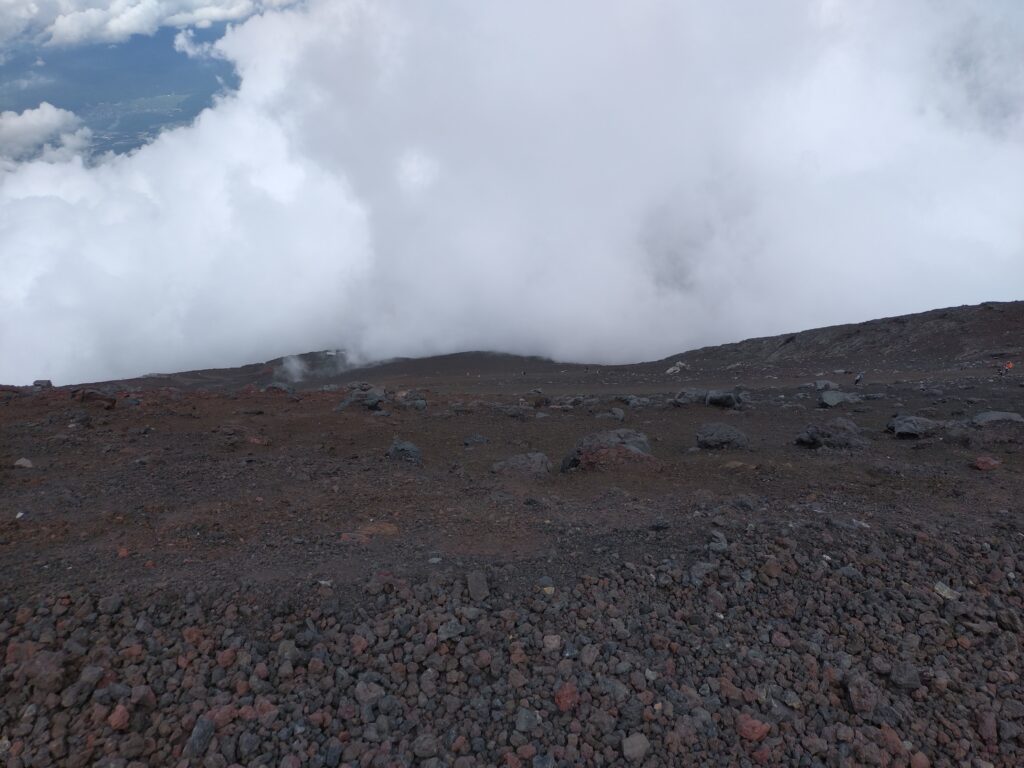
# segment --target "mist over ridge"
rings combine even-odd
[[[483,349],[593,362],[644,361],[710,343],[958,304],[1020,298],[1024,282],[1024,9],[1013,2],[786,2],[588,4],[527,2],[497,9],[468,3],[312,2],[256,16],[234,27],[214,47],[190,53],[225,57],[237,67],[241,85],[186,127],[170,130],[132,154],[86,157],[73,118],[57,104],[29,116],[41,123],[34,148],[24,137],[25,113],[0,120],[0,381],[78,381],[244,363],[312,349],[344,348],[361,360]]]

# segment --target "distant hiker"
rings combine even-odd
[[[1015,365],[1011,362],[1007,362],[999,367],[999,375],[1001,376],[1006,375],[1011,373]]]
[[[854,382],[855,386],[860,385],[864,377],[865,373],[862,371],[857,374]]]

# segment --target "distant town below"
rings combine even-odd
[[[150,141],[164,129],[187,124],[213,101],[215,94],[232,91],[238,84],[237,76],[229,62],[208,57],[192,58],[174,48],[175,28],[163,28],[152,36],[136,35],[124,43],[61,47],[33,47],[9,51],[0,66],[0,111],[21,111],[34,108],[43,102],[74,112],[92,132],[91,154],[128,152]],[[197,43],[214,40],[223,34],[225,24],[194,32]]]

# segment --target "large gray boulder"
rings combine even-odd
[[[920,416],[900,415],[890,420],[886,429],[900,439],[916,439],[933,434],[944,427],[944,423]]]
[[[699,447],[712,450],[725,449],[747,449],[750,445],[750,440],[744,432],[730,425],[716,422],[702,425],[697,434],[697,442]]]
[[[982,427],[996,424],[1007,423],[1024,423],[1024,416],[1018,413],[1012,412],[1000,412],[992,411],[977,414],[972,420],[973,426]]]
[[[590,434],[580,440],[572,452],[565,457],[561,464],[561,471],[566,472],[578,469],[594,469],[622,463],[647,460],[652,460],[648,438],[641,432],[624,428]]]
[[[382,411],[387,401],[387,393],[382,388],[374,387],[367,383],[359,383],[354,385],[348,396],[335,407],[334,411],[342,411],[351,405],[358,404],[371,411]]]
[[[795,444],[812,449],[824,448],[844,450],[853,450],[867,447],[870,443],[861,435],[858,426],[847,418],[834,418],[824,425],[810,425],[796,437]]]
[[[684,388],[678,392],[672,402],[675,406],[698,403],[702,404],[706,402],[708,392],[706,389]]]
[[[742,397],[738,392],[727,390],[709,390],[706,395],[704,404],[724,408],[738,408],[742,402]]]
[[[843,404],[861,402],[861,395],[843,392],[833,389],[821,391],[818,401],[820,407],[827,408],[836,407]]]
[[[422,464],[422,457],[420,449],[411,442],[395,439],[387,451],[387,457],[392,460],[410,463],[418,465]]]
[[[535,476],[544,476],[552,470],[552,464],[547,455],[541,452],[531,452],[512,456],[494,464],[491,471],[498,474],[515,474]]]

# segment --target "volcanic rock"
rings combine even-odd
[[[697,434],[697,442],[699,447],[707,449],[747,449],[750,445],[750,440],[744,432],[730,425],[716,422],[702,425]]]
[[[564,458],[561,465],[561,471],[565,472],[577,469],[583,470],[596,469],[627,463],[651,460],[650,447],[647,436],[640,432],[628,429],[619,429],[604,432],[594,433],[585,437],[578,442],[574,451]]]

